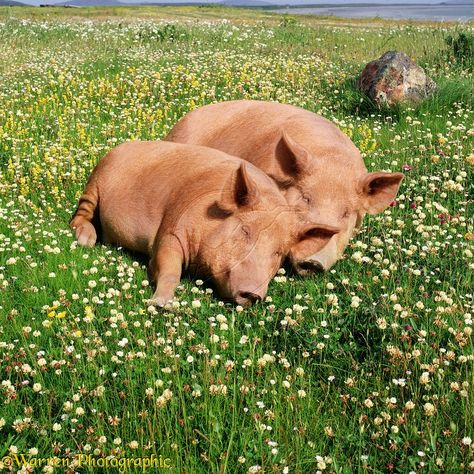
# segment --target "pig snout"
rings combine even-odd
[[[249,306],[258,302],[262,300],[263,299],[262,295],[260,295],[254,292],[244,291],[239,291],[235,297],[236,302],[241,305],[244,306]]]
[[[220,294],[223,299],[245,307],[250,306],[264,299],[266,295],[270,278],[259,278],[255,276],[256,269],[254,268],[247,271],[237,271],[239,272],[230,271],[219,273],[221,278],[214,276],[214,281]]]
[[[295,266],[295,269],[298,275],[303,276],[309,276],[316,273],[321,273],[326,271],[330,269],[336,262],[338,258],[327,258],[323,255],[317,255],[310,257],[303,261],[297,262]]]
[[[261,278],[251,279],[247,276],[244,278],[239,277],[230,279],[230,291],[232,298],[238,305],[245,306],[249,306],[263,300],[266,296],[269,282],[269,279],[265,278]]]
[[[227,292],[232,300],[239,305],[244,306],[249,306],[263,300],[267,293],[269,282],[277,270],[275,262],[268,262],[263,253],[255,252],[255,254],[250,255],[244,260],[233,266],[233,268],[227,273],[228,277],[226,282]]]
[[[220,294],[224,299],[245,307],[250,306],[264,299],[267,293],[269,279],[250,278],[251,273],[244,272],[246,273],[243,275],[239,275],[227,274],[227,277],[216,282],[217,287]]]
[[[252,288],[251,290],[245,289],[240,289],[234,294],[234,298],[236,303],[242,306],[250,306],[260,301],[262,301],[266,294],[266,284],[265,287],[257,288]]]

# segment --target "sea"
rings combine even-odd
[[[474,3],[469,5],[361,5],[300,8],[289,8],[274,10],[276,12],[294,14],[307,14],[353,18],[369,18],[378,17],[388,19],[404,19],[423,20],[446,21],[455,21],[464,22],[474,18]]]

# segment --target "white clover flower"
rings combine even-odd
[[[357,296],[353,296],[351,300],[351,305],[349,305],[353,308],[357,308],[359,307],[362,300]]]
[[[377,325],[379,329],[384,330],[387,328],[387,322],[385,318],[378,318],[376,321]]]
[[[434,405],[428,402],[424,404],[424,411],[427,416],[432,416],[435,414],[436,410],[436,409]]]
[[[425,373],[424,371],[420,377],[420,383],[423,385],[425,385],[429,383],[430,381],[430,373],[425,371]]]
[[[249,473],[247,474],[258,474],[262,472],[263,472],[261,466],[257,465],[254,465],[249,468],[247,472]]]

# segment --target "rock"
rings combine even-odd
[[[367,64],[358,79],[358,88],[378,104],[393,105],[400,102],[419,102],[436,89],[436,83],[426,75],[423,69],[414,62],[404,53],[396,51],[389,51],[379,58]]]

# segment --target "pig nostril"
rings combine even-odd
[[[261,301],[261,296],[251,292],[239,292],[239,297],[242,299],[247,301],[251,304],[253,304],[259,301]]]
[[[316,261],[304,261],[298,263],[298,268],[301,270],[315,272],[323,272],[324,270],[323,266],[318,262]]]

